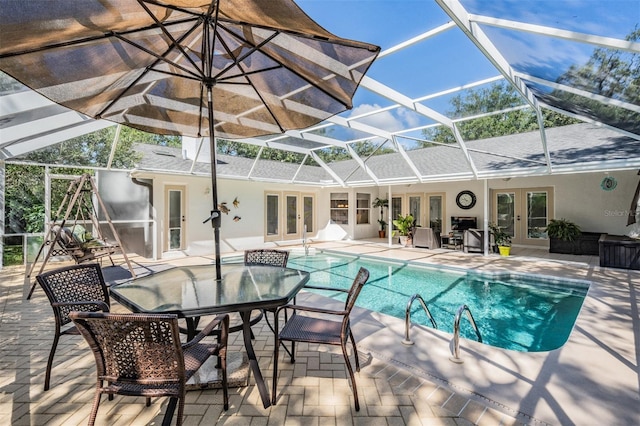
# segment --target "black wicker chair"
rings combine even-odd
[[[245,250],[244,255],[244,261],[245,265],[265,265],[286,267],[289,255],[289,251],[274,249],[254,249],[250,250]]]
[[[347,293],[344,310],[337,311],[300,305],[288,305],[278,308],[275,317],[275,328],[278,329],[278,316],[281,310],[287,311],[291,310],[292,314],[279,333],[276,333],[276,338],[274,346],[274,362],[272,403],[276,404],[279,347],[282,342],[288,341],[292,343],[290,355],[292,364],[295,362],[295,342],[303,342],[341,346],[346,365],[353,389],[356,412],[360,409],[358,396],[354,373],[347,350],[347,339],[351,341],[355,358],[356,371],[360,371],[357,348],[351,329],[349,316],[359,294],[369,277],[369,271],[361,267],[349,290],[323,287],[308,285],[305,288],[339,291]],[[313,316],[301,315],[300,312],[306,312],[323,315]],[[328,319],[332,317],[337,320]]]
[[[142,396],[147,398],[147,406],[150,397],[171,397],[163,421],[163,425],[170,425],[177,404],[178,406],[176,424],[181,425],[183,420],[186,388],[186,383],[210,356],[218,356],[222,375],[223,402],[224,410],[228,410],[228,392],[226,356],[229,325],[229,315],[217,316],[197,335],[189,342],[181,345],[177,314],[116,314],[92,312],[71,312],[70,316],[94,353],[97,371],[97,387],[88,425],[94,425],[102,394],[115,395]],[[220,333],[216,343],[205,343],[200,341],[210,334]]]
[[[253,249],[244,251],[244,264],[248,266],[255,265],[262,265],[282,267],[286,267],[289,255],[289,251],[274,249]],[[269,328],[275,333],[275,329],[269,321],[264,309],[262,313]],[[275,312],[275,310],[270,310],[270,312]]]
[[[36,279],[45,292],[53,309],[55,320],[55,333],[46,368],[44,390],[48,390],[50,386],[50,379],[53,360],[58,344],[61,335],[79,335],[78,329],[72,325],[69,316],[70,311],[99,311],[108,312],[110,308],[109,294],[103,276],[100,265],[96,263],[85,263],[66,267],[39,274]]]

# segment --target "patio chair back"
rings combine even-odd
[[[245,250],[244,255],[244,261],[245,265],[264,265],[286,267],[289,255],[289,251],[274,249],[254,249],[250,250]]]
[[[244,264],[248,266],[255,265],[261,265],[281,267],[286,267],[289,255],[289,251],[274,249],[252,249],[244,251]],[[251,320],[251,325],[257,324],[264,315],[267,324],[270,329],[275,332],[274,328],[269,321],[268,317],[266,315],[267,310],[261,310],[259,316]],[[252,339],[254,338],[253,331],[252,332]],[[274,312],[274,310],[269,310],[270,312]]]
[[[204,331],[183,347],[181,343],[177,315],[169,314],[118,314],[87,312],[72,312],[70,316],[89,345],[95,356],[98,382],[89,424],[94,424],[102,394],[153,397],[171,397],[163,424],[169,424],[178,403],[177,425],[182,423],[184,409],[186,382],[202,365],[211,355],[217,355],[224,359],[223,368],[223,388],[225,396],[224,405],[226,410],[228,406],[226,386],[226,349],[228,329],[228,315],[216,317],[207,327],[207,333],[213,332],[213,327],[223,327],[219,343],[196,343],[204,337]]]
[[[78,335],[79,333],[76,327],[63,327],[71,322],[68,314],[72,311],[110,311],[110,300],[108,290],[104,280],[100,265],[96,263],[84,263],[60,268],[46,272],[35,277],[37,281],[43,289],[53,309],[55,321],[55,333],[46,368],[44,390],[48,390],[50,386],[50,379],[54,355],[61,335]]]
[[[344,310],[332,310],[314,306],[292,305],[285,305],[277,310],[274,317],[276,330],[278,330],[278,317],[280,312],[289,310],[293,313],[276,336],[274,347],[274,366],[272,403],[275,404],[277,396],[278,362],[280,344],[285,341],[291,341],[291,351],[289,351],[291,362],[295,363],[295,342],[301,342],[341,346],[345,362],[353,389],[356,411],[360,410],[357,388],[353,369],[347,351],[347,341],[351,341],[355,358],[356,371],[360,372],[360,367],[355,340],[351,330],[350,314],[361,291],[369,277],[369,271],[361,267],[349,290],[308,285],[304,288],[336,291],[347,293]],[[303,315],[304,311],[312,315]]]

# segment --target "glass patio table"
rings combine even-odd
[[[223,264],[221,281],[216,280],[215,265],[203,265],[178,267],[111,286],[110,291],[112,298],[134,312],[143,313],[173,313],[187,320],[187,334],[193,337],[199,316],[235,312],[241,315],[244,342],[251,370],[253,374],[265,409],[271,405],[268,391],[258,364],[251,340],[251,311],[256,310],[271,310],[286,304],[302,289],[309,279],[309,273],[291,268],[268,266],[247,266],[240,264]]]

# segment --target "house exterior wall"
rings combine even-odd
[[[299,240],[265,242],[265,190],[281,193],[295,191],[315,196],[316,231],[306,236],[314,240],[351,240],[377,237],[379,210],[371,207],[369,224],[356,225],[356,193],[368,193],[372,202],[376,197],[389,198],[389,187],[332,188],[302,187],[275,183],[218,179],[218,199],[220,203],[226,202],[230,212],[222,215],[221,236],[221,253],[240,251],[248,248],[278,246],[284,244],[300,244]],[[608,174],[617,180],[616,188],[609,191],[601,189],[601,181],[606,176],[603,172],[539,177],[488,180],[487,195],[494,189],[553,187],[555,203],[551,217],[563,217],[575,222],[585,231],[606,233],[620,235],[629,233],[633,227],[626,227],[627,215],[639,177],[635,171],[618,171]],[[158,253],[162,253],[165,229],[165,186],[170,185],[184,185],[186,189],[186,203],[185,220],[186,244],[184,252],[190,255],[213,254],[213,230],[210,223],[201,223],[209,216],[212,200],[210,179],[203,177],[153,174],[140,172],[138,177],[153,178],[154,204],[153,211],[157,226]],[[393,196],[404,195],[403,213],[407,213],[406,195],[428,193],[446,193],[444,230],[450,230],[450,216],[476,216],[480,228],[484,219],[485,181],[466,181],[462,182],[434,183],[394,186],[390,188]],[[347,192],[349,197],[349,225],[332,224],[329,209],[331,192]],[[456,195],[463,190],[472,190],[477,196],[477,204],[469,210],[460,209],[455,203]],[[236,208],[232,204],[236,196],[240,205]],[[237,222],[233,220],[235,216],[241,217]]]
[[[484,199],[490,196],[490,189],[503,189],[549,187],[554,189],[554,209],[549,216],[553,218],[565,218],[578,224],[583,231],[623,235],[629,234],[636,226],[626,226],[630,205],[640,178],[635,170],[631,171],[617,171],[606,174],[601,172],[535,177],[513,178],[509,180],[495,179],[488,181],[488,192],[485,197],[484,181],[473,181],[438,183],[397,186],[391,188],[394,196],[421,193],[446,192],[445,213],[446,224],[442,228],[447,230],[451,229],[450,216],[474,216],[478,218],[478,224],[481,228],[484,218]],[[456,206],[456,195],[463,190],[472,190],[477,197],[477,204],[472,209],[464,210]],[[607,176],[615,178],[617,185],[614,190],[604,190],[601,186],[602,180]],[[375,196],[388,199],[388,187],[379,187]],[[408,213],[405,199],[403,206],[403,214]],[[373,213],[376,220],[380,213]]]

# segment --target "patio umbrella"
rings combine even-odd
[[[105,119],[152,133],[210,138],[213,210],[211,216],[215,236],[216,266],[219,278],[220,264],[219,234],[220,220],[217,197],[215,137],[226,138],[254,137],[308,127],[352,107],[351,99],[360,81],[380,51],[379,47],[337,37],[316,24],[291,0],[16,0],[0,0],[0,69],[53,101],[97,119]]]

